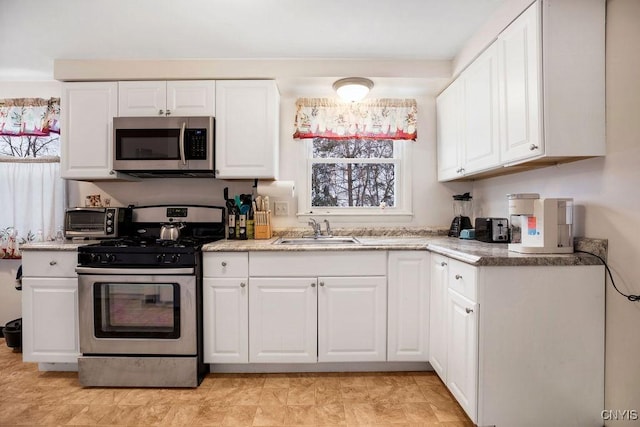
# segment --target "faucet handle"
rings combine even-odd
[[[327,236],[332,236],[332,233],[329,221],[326,219],[324,219],[324,223],[326,224],[326,232]]]

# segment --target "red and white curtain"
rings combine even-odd
[[[348,139],[358,138],[373,139],[411,140],[417,140],[417,105],[415,99],[377,99],[355,103],[348,103],[326,98],[299,98],[296,103],[296,112],[294,138],[298,139],[309,138]]]
[[[57,229],[63,225],[65,192],[64,182],[60,177],[60,119],[60,98],[15,98],[11,99],[0,99],[0,257],[19,257],[20,253],[11,250],[11,238],[15,238],[19,243],[32,240],[41,233],[44,239],[53,237]]]

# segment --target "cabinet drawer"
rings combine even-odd
[[[475,302],[477,299],[477,268],[468,264],[456,260],[450,259],[449,262],[449,270],[448,283],[449,287],[465,297],[470,299]]]
[[[244,277],[248,276],[248,252],[221,252],[219,253],[207,253],[203,254],[203,277]]]
[[[28,277],[76,277],[75,269],[77,264],[77,251],[33,251],[27,250],[22,253],[23,276]]]
[[[250,277],[260,276],[264,277],[275,276],[287,277],[330,276],[387,276],[387,251],[318,251],[276,252],[264,251],[251,253]]]

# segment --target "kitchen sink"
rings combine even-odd
[[[360,244],[359,240],[352,236],[320,236],[316,237],[312,236],[305,236],[301,237],[281,237],[272,244],[283,245],[317,245],[340,244]]]

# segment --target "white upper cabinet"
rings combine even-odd
[[[502,155],[505,161],[510,161],[537,156],[544,153],[544,143],[541,130],[541,94],[541,74],[542,70],[540,58],[540,22],[539,4],[536,3],[501,33],[497,41],[499,49],[500,73]]]
[[[438,180],[444,181],[517,172],[525,169],[605,155],[605,1],[552,0],[537,0],[498,35],[496,41],[478,56],[437,99],[437,126],[446,128],[438,130]],[[460,91],[456,98],[448,92]],[[525,163],[517,168],[508,167]]]
[[[188,81],[120,81],[118,88],[118,116],[122,117],[133,116],[215,116],[215,92],[216,82],[212,80],[192,80]]]
[[[461,161],[462,117],[463,119],[462,102],[462,83],[456,80],[444,91],[439,95],[436,101],[437,129],[437,148],[438,180],[443,181],[453,179],[460,177]]]
[[[74,82],[63,84],[61,102],[61,118],[62,122],[61,143],[61,176],[66,179],[83,180],[103,180],[126,179],[127,176],[113,171],[112,166],[113,158],[112,154],[113,146],[113,119],[117,111],[117,82]]]
[[[500,164],[498,86],[497,53],[495,43],[485,51],[437,98],[438,172],[438,180],[443,181],[459,178],[466,175],[496,167]]]
[[[279,136],[279,95],[275,80],[242,80],[240,81],[218,81],[216,87],[216,151],[215,155],[216,169],[216,177],[222,179],[277,179],[279,152],[278,148]]]
[[[462,80],[463,88],[463,108],[465,125],[461,129],[463,154],[460,173],[467,174],[485,170],[497,166],[500,162],[499,125],[499,107],[497,49],[495,43],[479,56],[474,63],[466,69]]]

